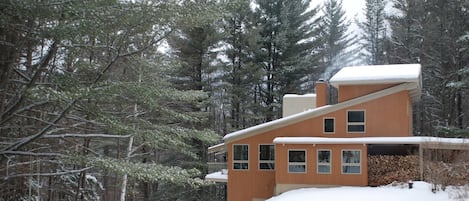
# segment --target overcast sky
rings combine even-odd
[[[365,6],[365,0],[343,0],[343,5],[342,5],[346,12],[347,18],[352,21],[356,15],[360,19],[362,19],[364,15],[364,10],[363,10]],[[311,6],[322,5],[325,0],[312,0],[311,2]]]

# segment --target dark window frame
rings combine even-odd
[[[344,174],[361,174],[362,172],[362,163],[361,165],[362,159],[362,150],[358,149],[343,149],[341,152],[341,173]],[[358,152],[358,161],[355,157],[356,155],[350,152]],[[354,171],[358,166],[358,172]],[[348,152],[346,157],[345,152]]]
[[[347,110],[347,133],[365,133],[366,131],[366,114],[365,110]],[[360,113],[358,117],[356,115],[355,117],[351,116],[355,113],[355,114]]]
[[[288,173],[307,173],[307,153],[305,149],[289,149],[288,152]],[[298,153],[303,152],[303,156],[298,155],[296,156],[292,156],[292,152],[296,152]]]
[[[317,173],[320,174],[331,174],[332,172],[332,150],[330,149],[318,149],[317,152]],[[320,161],[320,152],[328,152],[329,154],[328,161]],[[329,171],[327,172],[320,171],[320,166],[328,166]]]
[[[323,133],[330,134],[336,133],[335,132],[335,118],[333,117],[325,117],[323,120]],[[331,126],[330,123],[332,123],[332,128],[329,126]],[[329,125],[328,123],[329,120]],[[331,129],[333,130],[330,130]]]
[[[249,145],[247,144],[233,144],[233,154],[232,161],[233,165],[232,169],[235,170],[249,170]],[[235,148],[239,146],[245,146],[246,148],[246,150],[239,150],[247,153],[242,153],[238,154],[237,152],[238,150],[239,149]]]
[[[273,144],[259,144],[259,164],[258,166],[259,170],[267,171],[270,170],[275,170],[275,145]],[[260,147],[268,147],[269,153],[263,153],[264,149]]]

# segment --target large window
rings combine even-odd
[[[233,145],[233,169],[236,170],[245,170],[249,169],[249,146],[247,145],[235,145],[237,144]]]
[[[291,173],[305,173],[306,171],[306,151],[304,150],[289,150],[288,155],[288,172]]]
[[[345,174],[361,174],[361,151],[359,150],[342,150],[342,173]]]
[[[335,119],[333,118],[324,118],[324,124],[323,122],[324,128],[323,132],[326,133],[334,133],[335,131],[335,124],[334,126]]]
[[[357,111],[347,111],[347,131],[351,133],[361,133],[365,132],[365,111],[361,110]]]
[[[317,172],[321,174],[327,174],[331,173],[331,151],[329,150],[318,150],[317,153]]]
[[[259,169],[264,170],[274,170],[275,168],[275,146],[273,145],[259,145]]]

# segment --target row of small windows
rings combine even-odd
[[[351,111],[347,111],[347,132],[352,133],[361,133],[365,132],[365,111],[361,110],[356,110]],[[324,133],[334,133],[335,131],[335,120],[334,118],[326,117],[323,123],[324,127],[323,129]]]
[[[259,169],[264,170],[274,170],[275,168],[275,149],[274,145],[259,145]],[[248,145],[233,145],[233,169],[237,169],[241,170],[245,169],[249,169],[249,165],[248,158],[249,149]]]
[[[343,174],[361,174],[361,150],[342,150],[342,163],[341,170]],[[289,156],[288,169],[289,173],[306,173],[307,169],[306,160],[306,150],[289,150]],[[317,173],[322,174],[329,174],[332,172],[331,163],[331,157],[332,155],[331,150],[317,150]]]
[[[342,150],[342,164],[341,168],[343,174],[361,174],[361,150]],[[288,150],[288,173],[304,173],[307,171],[306,150]],[[275,170],[275,149],[274,145],[259,145],[259,170]],[[249,169],[249,145],[233,145],[233,169],[238,170],[245,170]],[[331,165],[331,158],[332,154],[331,150],[317,150],[317,172],[321,174],[330,174],[332,170]]]

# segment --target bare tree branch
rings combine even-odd
[[[0,171],[8,171],[8,169],[14,168],[19,166],[23,166],[40,163],[47,163],[58,164],[62,164],[61,161],[53,160],[48,160],[38,159],[40,160],[35,160],[23,162],[20,162],[12,164],[8,164],[7,167],[3,168],[0,169]]]
[[[21,77],[26,80],[28,81],[26,82],[30,82],[31,80],[31,78],[26,75],[18,69],[16,68],[12,69]]]
[[[27,110],[29,110],[33,108],[39,106],[44,105],[49,102],[47,101],[43,101],[35,103],[34,103],[26,106],[22,108],[17,110],[16,112],[11,115],[8,116],[0,121],[0,126],[4,125],[4,124],[12,118],[13,118],[15,114],[18,114]]]
[[[43,136],[49,129],[53,127],[53,125],[57,123],[73,106],[78,100],[79,99],[74,99],[76,100],[71,101],[64,109],[51,123],[46,126],[41,130],[32,136],[26,137],[22,139],[16,143],[3,149],[0,153],[1,154],[2,154],[6,151],[9,151],[16,150]]]
[[[38,68],[28,83],[23,90],[23,93],[21,93],[14,103],[1,114],[0,115],[0,119],[10,119],[6,116],[8,115],[13,115],[10,113],[15,113],[14,111],[18,109],[20,107],[21,103],[23,103],[25,95],[24,92],[25,90],[31,88],[39,78],[42,73],[46,68],[56,53],[58,48],[56,42],[54,41],[50,47],[45,57],[42,58],[39,63],[34,66]]]
[[[44,135],[43,138],[65,138],[69,137],[74,138],[111,138],[128,138],[132,136],[130,135],[122,135],[104,134],[84,134],[70,133],[66,133],[66,134],[48,135]]]
[[[10,151],[17,150],[22,147],[34,141],[39,138],[44,136],[47,132],[50,129],[62,119],[82,97],[81,96],[71,101],[62,111],[57,117],[41,130],[35,134],[24,138],[13,144],[3,149],[0,153],[3,155],[6,151]],[[130,56],[142,52],[146,50],[155,44],[161,41],[167,37],[173,31],[171,30],[164,35],[157,39],[153,39],[144,47],[135,51],[130,52],[123,54],[119,54],[112,59],[104,68],[101,72],[98,73],[91,86],[95,85],[102,77],[114,64],[119,58],[124,57]],[[4,119],[2,117],[12,111],[11,107],[6,110],[2,115],[1,113],[0,119]],[[38,78],[34,75],[28,87],[32,85]],[[53,46],[56,52],[57,46],[58,45],[54,42],[51,47],[52,48]],[[40,63],[45,65],[49,62],[41,61]],[[21,95],[20,99],[23,97]]]
[[[22,117],[23,118],[35,120],[46,124],[54,124],[52,123],[39,118],[31,116],[16,114],[14,115],[20,117]]]
[[[94,167],[87,167],[82,169],[76,170],[72,170],[64,172],[48,173],[40,173],[22,174],[10,175],[3,178],[3,180],[7,180],[11,178],[21,177],[36,176],[56,176],[60,175],[73,174],[82,172],[90,169]]]
[[[17,155],[34,156],[41,156],[58,157],[62,157],[65,155],[58,153],[38,153],[34,152],[16,151],[3,151],[2,154],[9,155]]]

